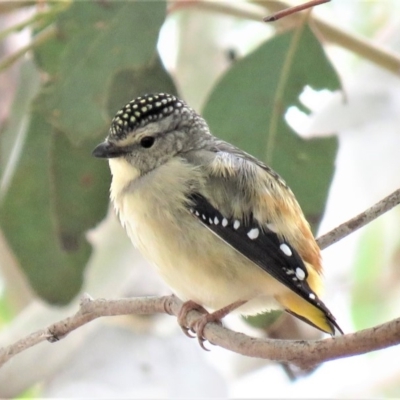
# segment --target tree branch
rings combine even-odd
[[[301,368],[306,369],[327,361],[361,354],[395,345],[400,343],[400,318],[379,326],[354,333],[333,338],[313,341],[295,340],[263,339],[252,338],[241,333],[234,332],[214,323],[209,323],[204,330],[205,336],[211,343],[243,355],[293,364]],[[175,296],[132,298],[113,300],[98,299],[93,301],[87,294],[82,300],[79,311],[74,315],[57,322],[44,329],[35,332],[9,346],[0,350],[0,367],[17,354],[43,341],[53,342],[61,339],[74,330],[96,318],[107,316],[138,314],[168,313],[177,316],[183,303]],[[191,311],[187,318],[189,323],[202,315],[196,311]]]
[[[331,231],[322,236],[317,239],[317,242],[321,250],[333,244],[374,220],[400,203],[400,188],[377,203],[365,211],[355,217],[340,225]]]

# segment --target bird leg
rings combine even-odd
[[[210,322],[214,322],[218,323],[222,325],[220,320],[231,312],[247,302],[246,300],[241,300],[233,303],[227,306],[215,311],[212,313],[208,313],[200,317],[193,322],[189,327],[194,333],[195,331],[200,345],[204,350],[209,351],[204,345],[205,340],[203,333],[206,325]]]

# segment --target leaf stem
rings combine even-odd
[[[286,86],[288,82],[293,62],[300,40],[306,22],[306,18],[304,18],[303,23],[298,26],[294,32],[284,61],[282,67],[281,73],[277,85],[273,102],[273,109],[269,126],[269,131],[267,135],[267,139],[266,156],[265,160],[267,164],[271,165],[273,160],[272,160],[276,139],[278,127],[278,123],[281,119],[282,115],[281,115],[283,99]]]

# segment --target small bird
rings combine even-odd
[[[321,275],[322,271],[320,251],[302,211],[291,190],[276,172],[260,161],[236,147],[213,136],[205,120],[183,101],[169,93],[145,94],[133,100],[116,113],[105,141],[94,149],[93,156],[108,159],[112,177],[110,196],[120,220],[132,242],[155,267],[172,291],[185,302],[178,316],[178,322],[189,336],[189,329],[196,333],[203,349],[203,329],[209,321],[217,322],[232,311],[245,315],[253,315],[273,309],[282,309],[324,332],[334,335],[341,330],[331,313],[319,297],[322,288]],[[198,309],[204,314],[190,326],[186,326],[186,314],[192,309]]]

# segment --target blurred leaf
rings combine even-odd
[[[40,383],[36,383],[36,384],[25,390],[16,397],[16,399],[20,400],[21,399],[36,399],[41,398],[42,390],[42,386]]]
[[[353,270],[353,277],[351,280],[353,283],[351,294],[351,313],[355,329],[358,330],[367,328],[385,322],[388,311],[388,305],[386,301],[390,301],[389,293],[382,293],[383,281],[382,264],[386,258],[382,256],[385,248],[385,231],[384,220],[378,219],[364,228],[363,234],[359,243],[359,250],[356,254]]]
[[[0,330],[7,324],[12,321],[12,320],[15,316],[15,315],[10,305],[5,296],[1,295],[0,296]]]
[[[254,327],[262,329],[267,329],[271,326],[282,316],[283,312],[284,311],[278,310],[274,310],[259,314],[252,316],[245,316],[243,317],[248,323]]]
[[[67,134],[71,141],[76,143],[97,135],[103,130],[108,122],[105,107],[110,81],[117,71],[124,68],[135,68],[149,62],[155,51],[159,30],[165,16],[165,2],[158,1],[154,2],[134,1],[136,2],[74,2],[69,9],[58,17],[59,36],[57,48],[55,41],[51,41],[37,50],[37,57],[46,70],[54,74],[51,78],[50,83],[43,91],[39,99],[37,106],[51,124]]]
[[[0,223],[6,237],[35,291],[49,302],[63,304],[69,302],[78,292],[81,287],[83,278],[83,271],[92,250],[84,237],[85,230],[104,216],[108,202],[107,189],[109,182],[109,173],[105,164],[96,165],[91,159],[88,147],[92,148],[93,143],[89,143],[81,148],[73,148],[61,134],[54,135],[50,126],[40,114],[34,113],[27,134],[23,155],[16,171],[10,187],[0,207]],[[93,193],[96,193],[96,200],[93,200]]]
[[[61,55],[65,47],[65,41],[63,40],[59,29],[56,36],[52,36],[43,43],[34,47],[33,56],[37,65],[41,70],[53,75],[59,70]],[[59,13],[63,13],[68,8],[72,5],[72,2],[68,2],[48,2],[47,7],[47,11],[45,12],[36,13],[33,18],[35,18],[35,24],[33,28],[33,34],[36,35],[42,33],[45,29],[49,28],[56,23]]]
[[[60,67],[60,62],[65,46],[58,36],[51,37],[41,45],[36,47],[33,53],[35,62],[42,71],[46,72],[50,75],[49,79],[51,80],[51,76],[56,76],[57,71]]]
[[[98,143],[98,139],[87,141],[79,147],[72,145],[64,133],[58,132],[52,136],[51,163],[51,184],[55,226],[57,231],[57,235],[63,248],[68,252],[77,251],[84,233],[104,218],[108,207],[109,189],[111,180],[107,163],[101,163],[89,154]]]
[[[146,93],[166,92],[173,94],[177,94],[176,88],[172,79],[164,68],[158,55],[156,55],[150,63],[139,68],[133,69],[126,69],[119,72],[114,76],[110,89],[107,108],[110,116],[112,116],[123,106],[133,99]]]
[[[35,66],[31,60],[27,60],[21,65],[19,83],[10,113],[10,116],[6,124],[6,128],[0,133],[0,201],[5,194],[11,181],[15,169],[18,163],[26,132],[29,125],[29,112],[32,100],[38,92],[39,86],[39,74]]]
[[[335,155],[338,147],[336,138],[330,138],[305,140],[294,134],[284,120],[284,115],[288,107],[299,104],[298,96],[307,84],[315,89],[339,89],[338,77],[326,57],[320,44],[309,28],[305,27],[298,42],[291,63],[281,97],[277,96],[278,83],[282,77],[282,72],[286,67],[288,50],[293,42],[293,32],[273,37],[243,59],[237,61],[218,83],[210,96],[203,113],[214,134],[252,154],[266,162],[267,147],[270,125],[273,112],[279,112],[276,138],[273,142],[273,149],[268,149],[272,155],[271,166],[285,179],[294,192],[308,219],[315,229],[322,215],[334,169]],[[276,99],[280,104],[273,104]]]

